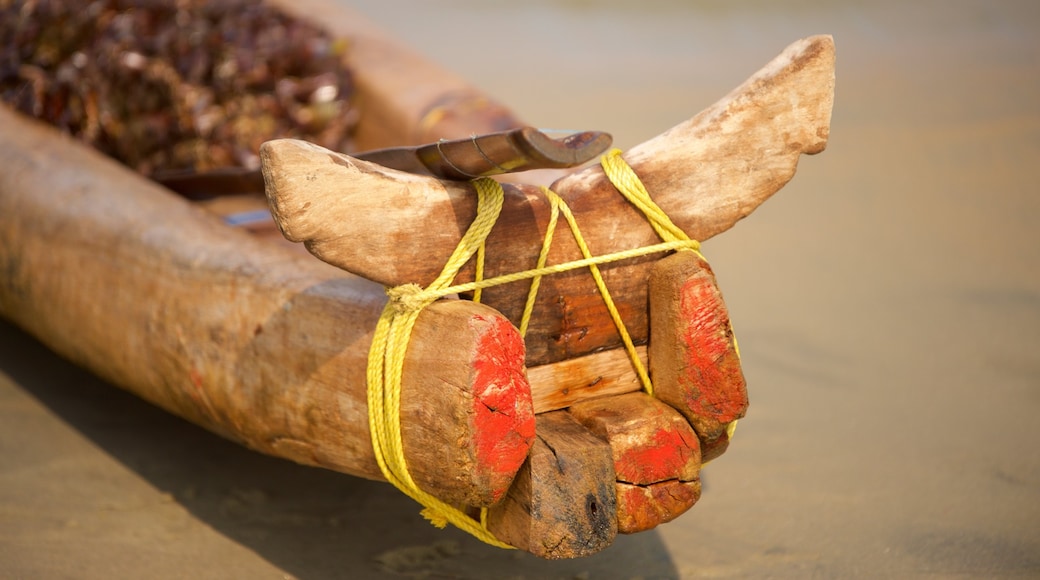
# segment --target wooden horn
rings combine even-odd
[[[691,119],[624,154],[657,203],[694,239],[707,239],[730,228],[778,190],[793,176],[800,155],[822,152],[827,142],[834,84],[834,50],[831,36],[814,36],[795,43],[729,95]],[[475,195],[472,184],[424,178],[390,170],[298,141],[277,139],[262,146],[261,155],[269,202],[279,227],[288,239],[305,243],[312,254],[329,263],[385,285],[431,282],[475,215]],[[584,270],[545,278],[527,339],[529,366],[564,360],[618,345],[618,339],[597,291]],[[552,188],[569,202],[594,253],[600,254],[649,245],[659,241],[643,217],[613,189],[598,166],[559,179]],[[488,241],[487,276],[532,268],[544,235],[549,209],[538,187],[507,184],[505,208]],[[647,340],[646,308],[647,276],[656,256],[603,267],[604,276],[637,343]],[[528,290],[525,282],[485,290],[484,300],[516,323]],[[580,257],[566,232],[560,231],[548,263],[560,263]],[[459,279],[473,275],[470,267]]]

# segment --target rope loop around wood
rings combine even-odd
[[[478,197],[477,215],[435,281],[425,288],[411,283],[387,289],[389,300],[378,322],[369,355],[367,372],[369,420],[373,449],[382,473],[391,484],[424,506],[422,514],[438,528],[450,523],[489,544],[505,548],[513,547],[498,540],[487,528],[487,508],[481,510],[480,522],[474,519],[455,506],[449,505],[419,488],[409,474],[403,450],[400,411],[401,382],[404,358],[412,328],[421,310],[438,299],[463,292],[473,292],[475,301],[480,301],[480,291],[484,288],[530,279],[531,285],[519,327],[521,335],[525,337],[542,277],[581,268],[589,268],[645,391],[653,396],[653,385],[602,277],[598,265],[650,254],[672,251],[694,251],[700,255],[700,244],[678,228],[652,199],[634,171],[621,157],[621,151],[614,149],[603,155],[601,161],[604,172],[619,192],[644,214],[661,239],[661,243],[594,257],[586,243],[574,216],[564,200],[549,188],[541,188],[551,207],[550,219],[536,266],[529,270],[483,279],[483,269],[485,240],[495,225],[504,201],[504,191],[499,183],[489,178],[480,178],[473,181]],[[556,265],[545,265],[561,214],[583,256],[578,260]],[[452,284],[459,271],[475,255],[477,256],[475,281],[463,284]]]

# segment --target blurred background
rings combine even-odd
[[[1028,1],[729,2],[532,0],[526,2],[330,0],[347,3],[418,51],[468,79],[541,128],[609,130],[622,149],[645,140],[690,117],[730,91],[796,39],[819,33],[833,34],[838,49],[837,88],[829,148],[822,154],[803,158],[794,181],[734,229],[705,244],[740,340],[752,406],[727,454],[706,468],[704,497],[688,514],[651,532],[621,538],[607,551],[581,561],[549,562],[488,547],[457,532],[434,530],[419,518],[415,504],[388,486],[306,468],[253,454],[172,418],[62,362],[16,329],[0,323],[0,578],[57,578],[1016,578],[1040,578],[1040,123],[1040,4]]]

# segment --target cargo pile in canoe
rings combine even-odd
[[[294,18],[268,4],[244,0],[189,0],[185,1],[107,0],[73,3],[57,0],[29,0],[0,6],[0,99],[20,112],[41,119],[145,175],[171,170],[204,170],[219,167],[259,167],[259,144],[276,137],[297,137],[340,151],[352,150],[350,135],[356,114],[352,107],[353,80],[346,62],[346,43],[304,20]]]

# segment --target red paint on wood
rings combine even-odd
[[[701,484],[698,480],[690,482],[668,481],[646,486],[659,510],[661,524],[673,520],[688,510],[699,500],[701,493]]]
[[[474,384],[474,430],[477,467],[506,480],[497,490],[495,500],[505,493],[508,483],[527,457],[535,435],[535,418],[530,388],[524,370],[525,351],[522,336],[505,318],[495,318],[480,338],[473,362],[476,374]],[[477,317],[482,322],[488,321],[482,317]]]
[[[683,430],[673,427],[658,429],[653,436],[639,445],[626,450],[614,461],[618,481],[640,484],[648,484],[675,478],[677,473],[682,473],[691,461],[699,462],[699,442],[691,429]]]
[[[683,482],[672,480],[643,486],[619,483],[616,487],[618,506],[618,532],[627,534],[642,532],[653,528],[660,524],[671,521],[687,511],[700,499],[701,485],[699,481]]]
[[[748,404],[746,386],[735,348],[728,314],[710,269],[703,264],[703,270],[683,283],[680,295],[680,314],[687,323],[682,335],[688,375],[679,379],[683,384],[687,404],[697,415],[711,417],[723,424],[743,417]]]
[[[619,533],[633,533],[650,529],[657,525],[657,508],[647,490],[641,486],[620,484],[616,486],[618,529]]]

